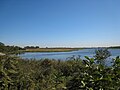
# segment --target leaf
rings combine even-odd
[[[89,60],[91,59],[87,56],[83,56],[88,60]]]
[[[83,88],[85,85],[84,81],[81,81],[81,83],[83,84]]]

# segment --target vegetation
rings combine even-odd
[[[71,59],[66,61],[54,60],[45,59],[43,60],[27,60],[21,59],[17,57],[4,56],[0,56],[0,90],[119,90],[120,88],[120,58],[118,57],[117,56],[114,60],[114,64],[110,67],[105,67],[104,65],[100,64],[96,64],[94,58],[90,58],[86,56],[85,55],[86,60],[79,59],[81,58],[79,57],[75,58],[71,58]]]
[[[120,49],[120,46],[111,46],[113,47],[108,47],[111,49]]]
[[[24,47],[24,49],[36,49],[40,47],[38,46],[28,46]]]
[[[113,62],[112,66],[105,66],[104,63],[95,63],[98,62],[103,62],[106,58],[110,56],[110,54],[108,50],[106,49],[98,49],[96,52],[96,53],[95,57],[91,58],[85,56],[85,60],[83,60],[78,56],[79,57],[74,57],[74,56],[65,61],[57,60],[42,59],[40,60],[31,59],[31,60],[26,59],[22,59],[18,57],[14,57],[10,55],[8,55],[0,56],[0,90],[119,90],[120,88],[120,58],[119,56],[114,59],[113,58]],[[0,44],[2,48],[6,47],[3,43]],[[2,51],[6,52],[7,51],[6,49],[2,50]],[[14,51],[13,49],[10,50]]]
[[[7,54],[17,54],[27,52],[65,52],[78,50],[82,49],[80,48],[47,48],[49,47],[43,48],[39,48],[39,46],[27,46],[23,48],[16,46],[7,46],[0,42],[0,52]]]
[[[6,54],[15,54],[20,53],[23,49],[23,48],[16,46],[7,46],[0,42],[0,52]]]
[[[111,56],[111,54],[108,50],[107,48],[97,48],[99,49],[95,51],[96,55],[94,56],[95,58],[96,61],[97,59],[97,63],[102,64],[106,65],[105,64],[105,60],[109,57]]]
[[[80,48],[34,48],[36,49],[32,48],[34,49],[31,48],[30,49],[26,49],[25,52],[66,52],[71,51],[80,50]]]

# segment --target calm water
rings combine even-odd
[[[80,55],[83,60],[85,55],[86,56],[93,57],[95,54],[95,49],[85,49],[77,51],[65,52],[27,52],[23,54],[18,55],[23,58],[27,58],[30,59],[31,58],[40,59],[44,58],[42,59],[46,58],[53,59],[57,59],[66,60],[66,58],[71,57],[74,55],[76,56]],[[120,49],[109,49],[110,53],[111,51],[112,56],[108,58],[113,58],[117,56],[120,56]]]

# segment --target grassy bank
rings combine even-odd
[[[35,49],[29,49],[23,50],[26,52],[65,52],[74,51],[82,49],[83,48],[39,48]]]

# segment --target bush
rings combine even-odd
[[[21,59],[13,57],[7,56],[0,56],[0,90],[100,90],[98,89],[105,90],[119,90],[120,88],[120,59],[119,57],[115,57],[113,66],[109,67],[105,67],[104,65],[100,64],[96,64],[94,58],[90,58],[86,56],[85,55],[86,60],[82,60],[77,58],[75,59],[64,61],[51,60],[47,59],[43,60],[29,60]]]
[[[96,61],[98,62],[96,63],[103,64],[105,63],[105,59],[106,59],[111,56],[111,54],[108,50],[107,48],[99,48],[99,49],[95,51],[95,54],[97,55],[94,56]]]

